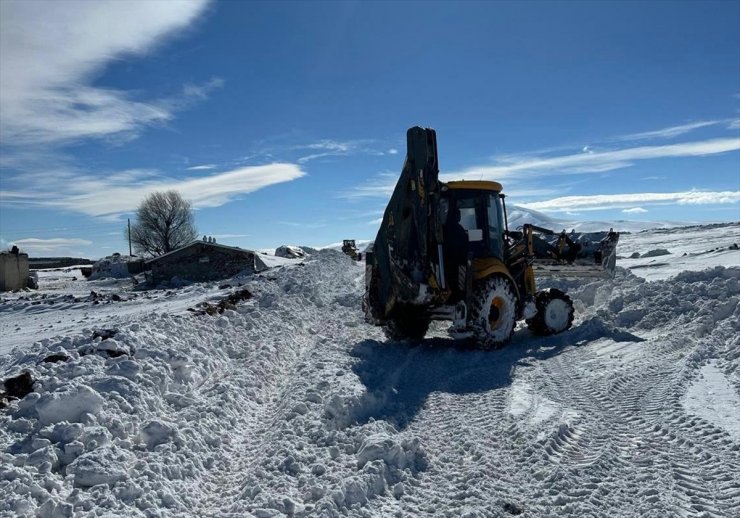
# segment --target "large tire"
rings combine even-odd
[[[517,297],[514,289],[509,279],[502,275],[494,275],[478,283],[474,288],[473,298],[471,302],[470,319],[470,327],[478,344],[483,348],[487,349],[500,347],[509,342],[515,330],[517,314]]]
[[[418,341],[422,340],[426,334],[431,321],[427,316],[418,314],[418,312],[410,311],[400,311],[392,318],[388,319],[383,329],[387,338],[394,341],[401,341],[405,340]]]
[[[572,325],[574,317],[574,311],[573,304],[569,296],[560,290],[554,289],[550,289],[537,293],[535,302],[537,310],[535,317],[525,320],[528,326],[534,333],[542,335],[551,335],[559,333],[569,329]]]

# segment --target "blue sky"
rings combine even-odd
[[[371,239],[403,163],[406,128],[417,124],[437,129],[442,178],[481,178],[501,181],[512,202],[567,220],[740,221],[740,2],[323,2],[50,2],[0,1],[0,246],[17,243],[34,255],[74,255],[92,257],[127,251],[122,228],[145,194],[175,187],[194,203],[199,233],[217,236],[219,242],[253,248],[273,247],[285,243],[323,245],[346,238]]]

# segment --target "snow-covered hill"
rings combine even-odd
[[[685,223],[665,221],[607,220],[603,221],[595,220],[584,221],[563,219],[549,216],[541,212],[518,205],[512,205],[507,209],[509,228],[515,229],[527,223],[539,226],[558,232],[562,230],[569,231],[573,229],[577,232],[594,232],[605,231],[611,228],[618,232],[636,232],[653,229],[664,229],[685,226]]]
[[[0,375],[5,379],[26,369],[36,381],[33,392],[0,412],[0,516],[470,516],[688,516],[733,517],[740,506],[740,252],[728,248],[740,239],[737,225],[623,235],[619,255],[668,247],[670,256],[622,260],[616,278],[596,283],[558,282],[574,298],[577,314],[573,329],[555,337],[537,337],[521,327],[505,350],[483,352],[451,340],[439,325],[422,344],[385,342],[380,330],[364,323],[360,308],[364,267],[335,250],[317,250],[301,265],[282,265],[252,277],[169,290],[134,291],[124,281],[87,282],[66,273],[41,292],[3,295],[0,311]],[[244,299],[246,288],[253,296],[211,316],[195,310],[234,294]],[[659,271],[653,282],[636,275]]]

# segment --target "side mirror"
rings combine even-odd
[[[468,241],[471,242],[475,242],[482,241],[483,237],[483,233],[482,229],[471,229],[467,230],[468,237]]]

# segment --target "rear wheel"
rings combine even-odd
[[[538,334],[545,335],[550,335],[562,332],[568,329],[572,326],[574,315],[573,303],[568,295],[561,291],[556,289],[550,289],[537,293],[536,298],[537,314],[531,319],[526,320],[529,329]]]
[[[503,346],[510,340],[515,328],[517,299],[514,289],[509,279],[501,275],[494,275],[482,281],[474,288],[473,299],[471,305],[471,313],[470,326],[476,340],[482,348],[495,348]]]

